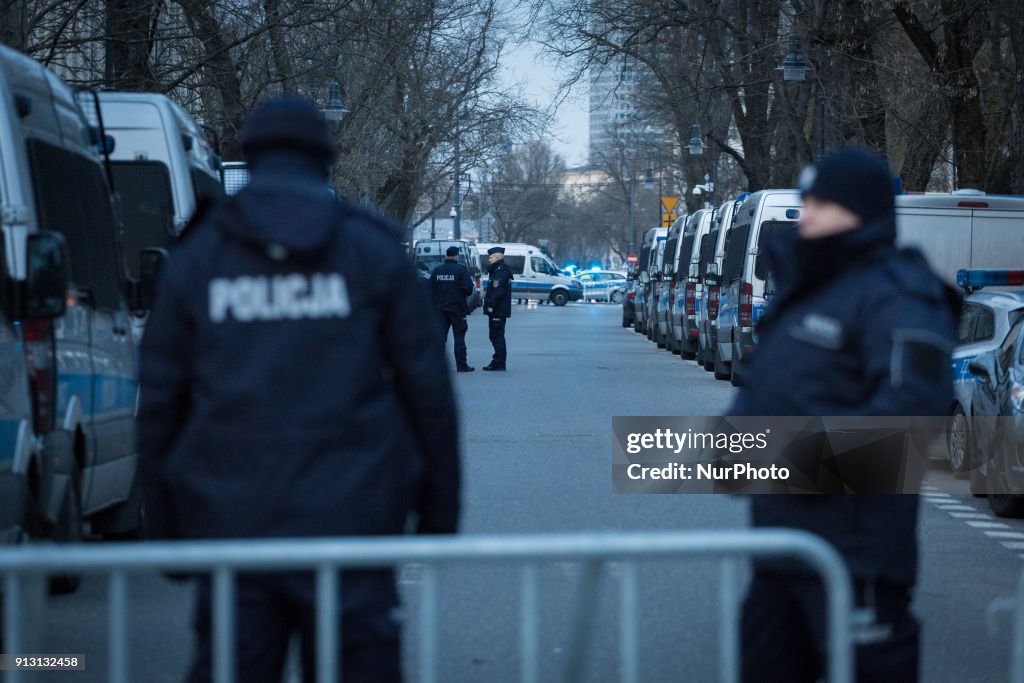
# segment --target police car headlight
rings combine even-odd
[[[1018,411],[1024,411],[1024,384],[1020,384],[1015,382],[1011,382],[1010,397],[1013,408]]]

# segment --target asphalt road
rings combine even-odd
[[[508,324],[509,372],[454,375],[462,411],[465,499],[464,529],[467,533],[736,528],[746,523],[746,501],[723,496],[617,495],[611,492],[610,437],[612,415],[718,415],[728,407],[734,389],[688,362],[657,349],[643,337],[621,327],[619,306],[572,304],[564,308],[516,306]],[[1006,679],[1009,659],[1009,619],[1005,614],[989,623],[985,613],[994,599],[1013,594],[1024,554],[1024,521],[993,520],[983,499],[974,499],[939,464],[929,476],[936,489],[923,495],[920,525],[923,563],[914,607],[924,623],[923,681],[997,681]],[[716,679],[718,564],[707,561],[644,563],[640,568],[642,681],[714,681]],[[445,567],[441,572],[441,682],[518,680],[519,574],[507,567]],[[131,585],[131,641],[133,681],[181,681],[191,648],[189,587],[154,577],[136,577]],[[63,680],[106,681],[105,583],[88,577],[77,594],[49,599],[44,643],[49,652],[85,652],[88,671]],[[579,580],[579,566],[560,562],[540,569],[541,680],[554,680],[565,664],[568,616]],[[618,673],[617,564],[600,579],[598,622],[592,635],[585,680],[614,681]],[[419,570],[413,566],[403,569],[401,583],[410,619],[406,642],[407,668],[414,673],[417,662],[415,611],[418,604]],[[470,317],[469,363],[481,368],[491,357],[484,316]]]

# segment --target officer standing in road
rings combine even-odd
[[[511,313],[511,291],[513,278],[512,271],[504,261],[504,247],[496,246],[488,249],[488,266],[489,276],[483,309],[489,320],[489,338],[494,349],[491,363],[482,369],[486,371],[506,371],[507,349],[505,337],[505,324]]]
[[[437,321],[391,223],[334,197],[327,186],[335,146],[325,119],[307,101],[287,97],[266,102],[251,113],[240,136],[252,182],[189,228],[165,265],[142,345],[138,439],[148,536],[161,539],[202,538],[327,537],[456,532],[459,510],[460,474],[458,432],[453,392],[437,337]],[[240,574],[237,583],[235,679],[249,683],[279,683],[291,634],[298,633],[304,681],[313,681],[315,665],[315,593],[310,573]],[[342,573],[340,620],[340,674],[343,680],[382,683],[402,680],[396,586],[391,570],[363,570]],[[200,577],[195,622],[197,652],[188,678],[192,683],[211,681],[210,581]]]
[[[953,399],[951,356],[960,296],[940,280],[917,250],[897,248],[893,185],[887,162],[867,150],[848,148],[836,151],[805,171],[800,182],[804,202],[797,228],[765,243],[778,290],[759,324],[759,345],[741,379],[741,389],[730,413],[739,416],[944,416]],[[856,603],[872,611],[875,622],[855,633],[857,680],[914,682],[918,678],[919,626],[909,607],[917,570],[917,495],[771,495],[752,496],[752,522],[755,527],[792,527],[820,535],[836,547],[852,573]],[[826,656],[825,599],[820,581],[796,560],[759,560],[742,612],[743,681],[816,681],[824,677]]]
[[[434,303],[441,315],[444,328],[444,339],[446,344],[449,328],[453,330],[456,367],[458,372],[471,372],[475,369],[468,365],[465,338],[468,327],[466,318],[468,311],[466,298],[473,293],[474,285],[467,268],[458,262],[459,248],[454,245],[447,248],[445,261],[437,266],[432,272],[429,279]]]

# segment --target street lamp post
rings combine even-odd
[[[791,32],[788,37],[788,51],[781,65],[775,69],[783,72],[783,80],[787,82],[803,82],[812,69],[802,51],[799,33]],[[819,70],[818,75],[816,97],[815,125],[817,132],[817,157],[819,161],[825,156],[825,136],[824,132],[825,110],[824,76]],[[824,63],[822,49],[819,45],[818,54],[818,62],[820,66]]]
[[[704,191],[708,195],[705,201],[705,208],[712,208],[714,204],[715,177],[711,175],[711,167],[707,162],[703,185],[696,185],[693,189],[694,195],[699,195]],[[687,145],[690,156],[703,156],[705,145],[703,141],[700,125],[695,123],[691,127],[691,138]]]

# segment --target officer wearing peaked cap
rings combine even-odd
[[[492,344],[494,351],[491,363],[483,367],[484,371],[505,371],[507,362],[507,348],[505,336],[505,325],[511,314],[512,288],[513,274],[504,260],[504,247],[496,246],[488,249],[488,266],[489,278],[483,306],[484,314],[488,316],[489,338]]]
[[[458,262],[459,248],[453,245],[447,248],[445,261],[437,266],[432,272],[429,280],[434,303],[440,314],[444,328],[444,338],[446,343],[449,327],[453,332],[457,372],[471,372],[475,369],[468,365],[465,338],[468,327],[466,317],[468,310],[466,299],[473,293],[474,285],[466,266]]]
[[[458,430],[452,388],[436,338],[438,324],[391,224],[333,197],[326,184],[335,147],[325,120],[307,101],[283,97],[257,107],[246,122],[240,141],[252,173],[251,183],[202,218],[174,250],[163,271],[142,346],[138,443],[148,536],[155,538],[331,537],[400,534],[413,525],[419,533],[455,533],[458,524],[460,483]],[[313,681],[315,666],[315,589],[308,573],[241,575],[237,581],[235,679],[249,683],[280,682],[290,636],[298,634],[305,681]],[[401,681],[399,627],[393,615],[398,601],[392,571],[342,572],[339,673],[344,681]],[[194,622],[198,647],[188,680],[197,683],[211,680],[210,580],[200,577]]]
[[[764,244],[778,290],[759,323],[759,346],[740,378],[742,386],[729,414],[741,416],[945,416],[953,400],[951,356],[960,296],[932,272],[919,250],[897,248],[893,185],[887,162],[870,151],[847,147],[836,151],[805,171],[800,183],[804,201],[797,229],[774,235]],[[909,607],[917,570],[917,495],[771,495],[752,495],[752,522],[755,527],[790,527],[817,534],[833,545],[844,559],[854,580],[855,600],[874,620],[854,633],[858,681],[913,681],[918,679],[919,627]],[[782,558],[758,560],[742,612],[743,681],[816,681],[825,676],[826,646],[825,598],[821,584],[801,562]]]

